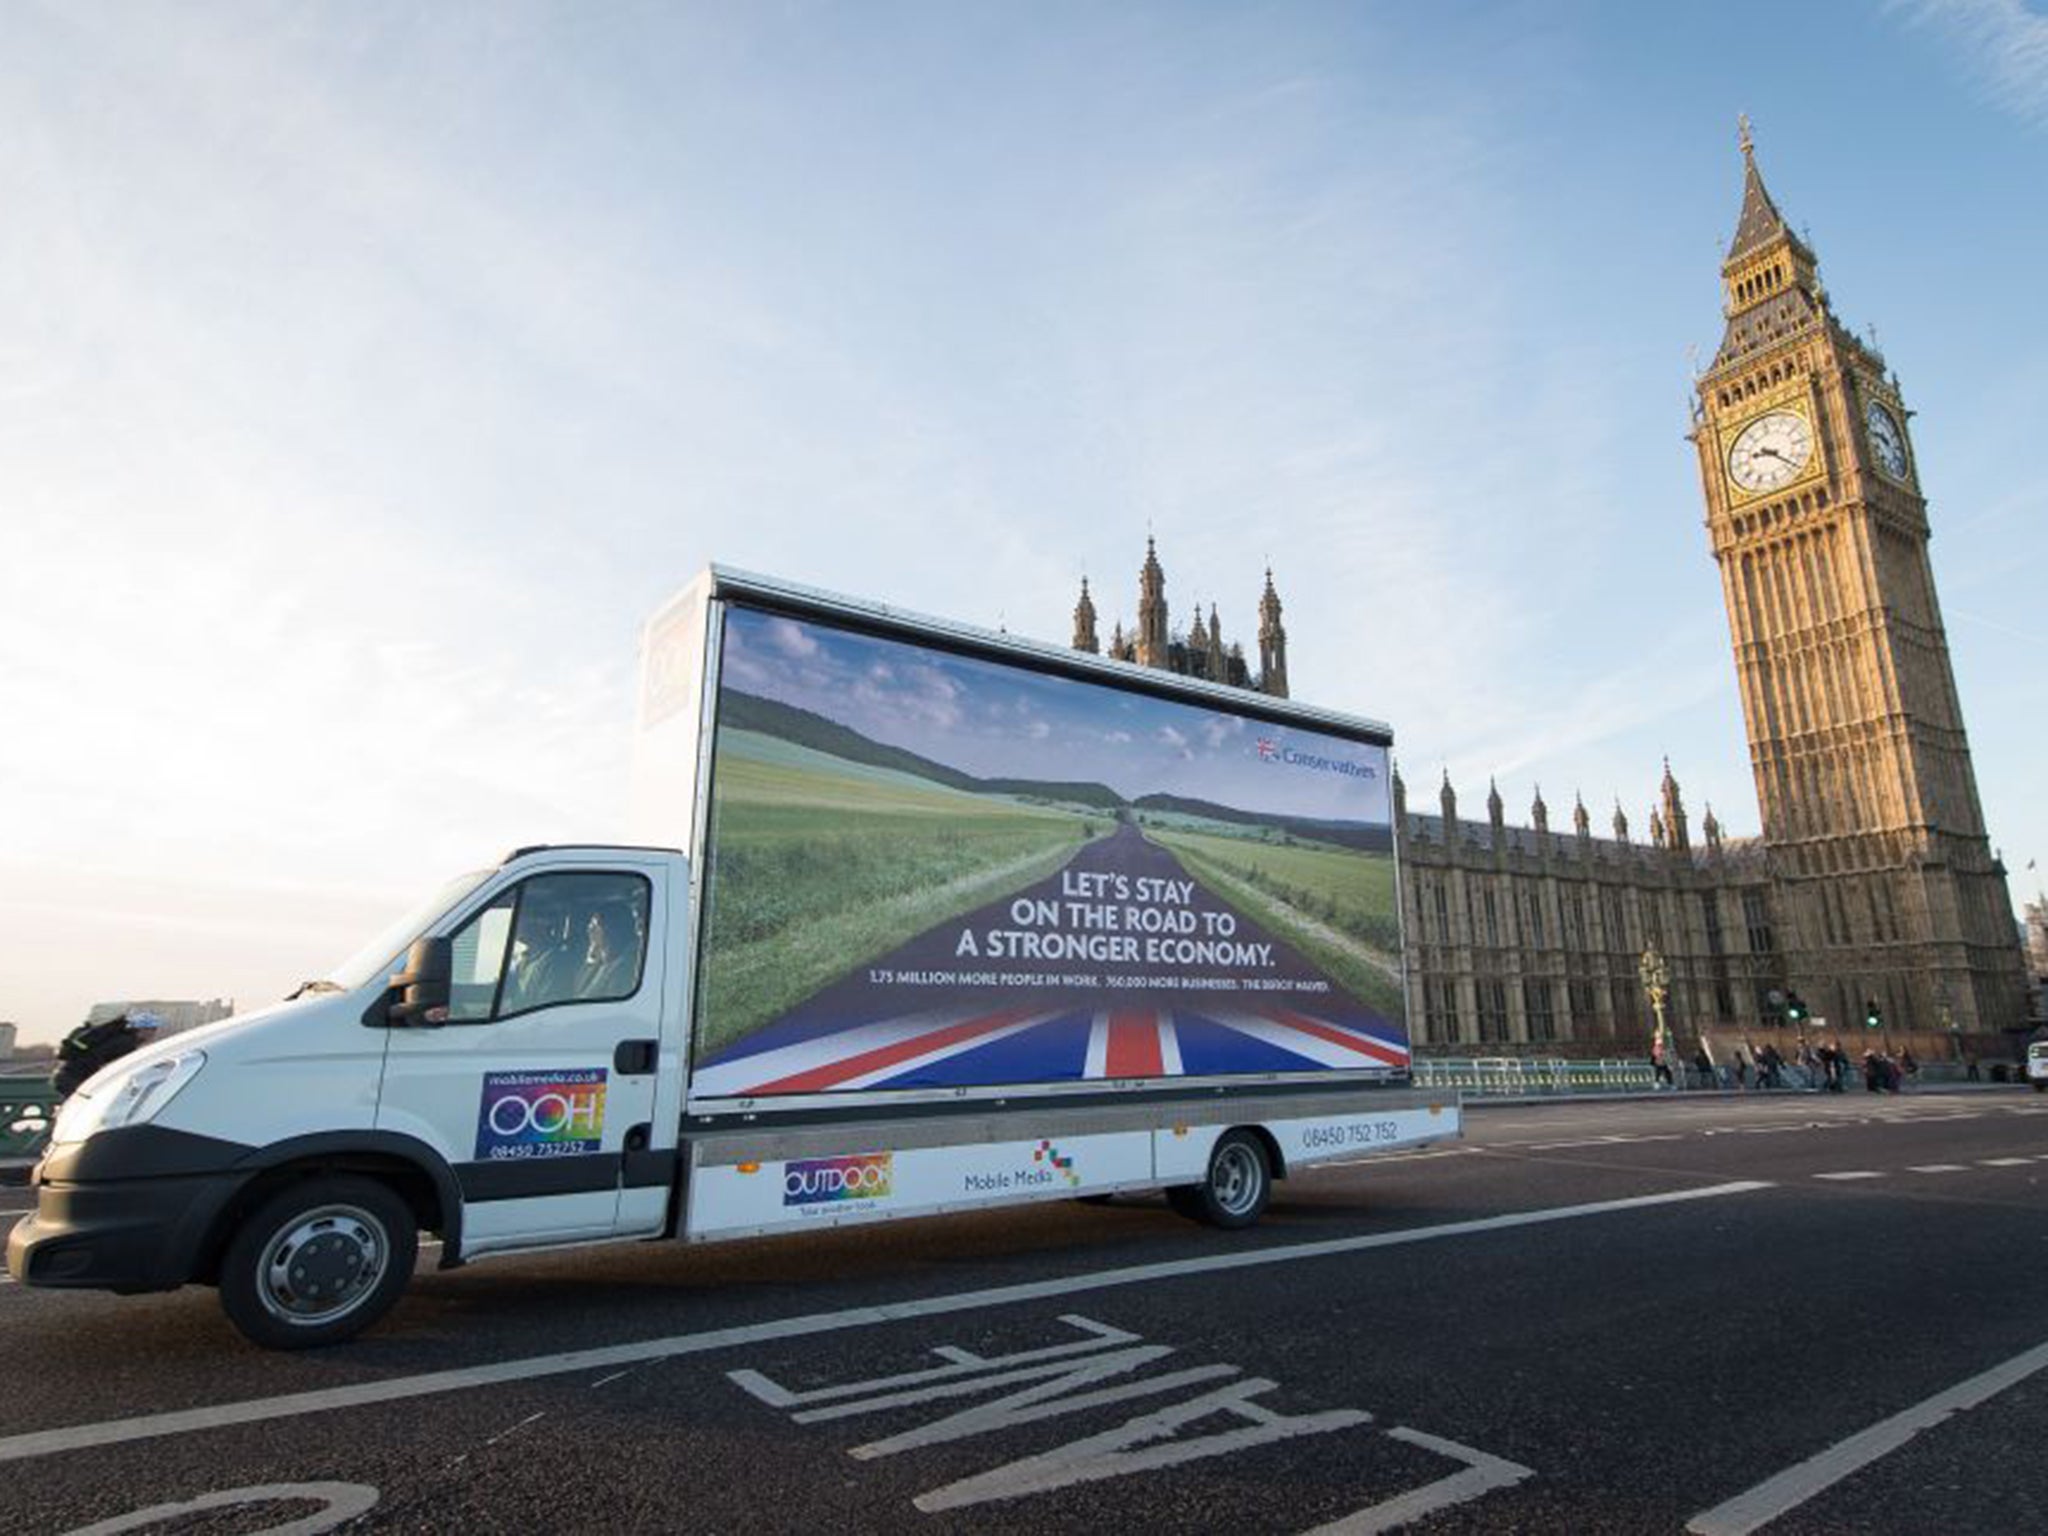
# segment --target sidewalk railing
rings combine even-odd
[[[1648,1091],[1656,1089],[1655,1071],[1649,1060],[1613,1059],[1596,1060],[1497,1057],[1460,1059],[1430,1058],[1414,1062],[1415,1085],[1427,1088],[1456,1088],[1467,1094],[1510,1096]]]
[[[1425,1088],[1455,1088],[1470,1096],[1530,1096],[1644,1092],[1658,1089],[1654,1067],[1648,1059],[1577,1060],[1560,1058],[1481,1057],[1477,1058],[1423,1058],[1414,1063],[1415,1086]],[[1712,1076],[1690,1066],[1674,1066],[1673,1089],[1694,1092],[1727,1092],[1757,1084],[1754,1067],[1740,1084],[1725,1064]],[[1925,1063],[1904,1086],[1962,1083],[1968,1076],[1960,1063]],[[1774,1089],[1796,1092],[1813,1092],[1821,1086],[1817,1074],[1791,1062],[1780,1067]],[[1845,1063],[1842,1088],[1859,1092],[1865,1089],[1860,1062]]]

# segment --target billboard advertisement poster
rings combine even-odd
[[[1203,701],[1172,697],[734,603],[724,609],[699,960],[695,1092],[715,1098],[1219,1075],[1408,1070],[1386,746]]]

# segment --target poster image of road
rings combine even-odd
[[[723,616],[692,1092],[701,1097],[757,1097],[864,1089],[993,1086],[1074,1080],[1408,1069],[1385,748],[1319,731],[734,604]]]

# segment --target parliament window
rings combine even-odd
[[[1749,948],[1752,953],[1769,953],[1774,951],[1774,936],[1768,915],[1763,890],[1753,887],[1742,891],[1742,906]]]
[[[1456,985],[1455,981],[1430,979],[1424,981],[1425,1037],[1435,1043],[1454,1043],[1458,1037],[1458,1017],[1456,999]]]
[[[1576,1038],[1592,1038],[1597,1032],[1598,1021],[1595,986],[1590,980],[1576,978],[1568,981],[1568,1005],[1570,1010],[1572,1033]]]
[[[1712,892],[1701,892],[1700,899],[1709,952],[1712,956],[1721,956],[1726,952],[1717,895]],[[1724,1017],[1728,1010],[1723,1010]]]
[[[1480,1040],[1488,1042],[1505,1042],[1509,1039],[1506,984],[1499,980],[1482,980],[1477,983]]]

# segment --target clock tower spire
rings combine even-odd
[[[1721,274],[1725,329],[1714,363],[1697,379],[1692,438],[1700,457],[1709,539],[1722,579],[1766,844],[1800,959],[1792,982],[1825,1017],[1859,1019],[1865,998],[1880,1000],[1887,1018],[1921,1028],[1999,1029],[2020,1021],[2025,990],[2002,869],[1989,848],[1929,562],[1927,509],[1904,427],[1908,416],[1884,359],[1835,319],[1812,250],[1787,224],[1765,186],[1746,118],[1742,121],[1743,203]]]

